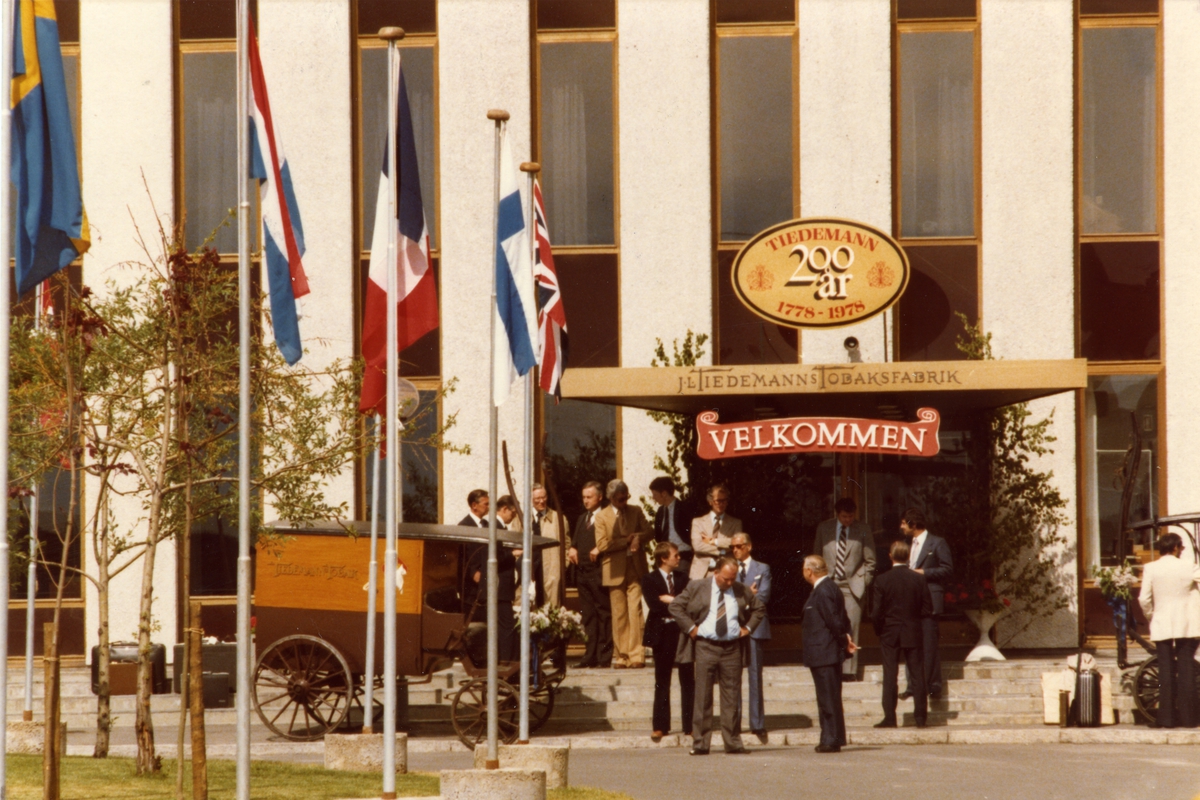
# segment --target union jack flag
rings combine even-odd
[[[540,345],[540,386],[546,392],[554,395],[557,401],[561,399],[560,379],[567,359],[568,349],[567,325],[564,307],[553,259],[540,184],[534,180],[534,191],[536,226],[536,241],[534,271],[538,296],[538,334]]]

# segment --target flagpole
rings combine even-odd
[[[534,370],[530,369],[524,382],[525,418],[524,496],[525,522],[523,526],[522,559],[522,588],[520,616],[521,626],[520,642],[521,652],[520,678],[519,743],[526,744],[530,741],[529,721],[530,667],[537,669],[537,664],[531,663],[530,638],[530,620],[532,585],[532,547],[533,525],[532,501],[533,461],[533,431]],[[533,180],[541,166],[535,162],[525,162],[520,165],[521,172],[526,173],[528,205],[527,227],[530,261],[529,275],[532,281],[536,255],[536,224],[534,206]],[[530,294],[536,304],[536,281]]]
[[[30,499],[30,523],[29,562],[27,568],[27,598],[25,644],[25,660],[23,721],[33,721],[34,654],[35,638],[36,566],[38,533],[39,499],[39,490],[38,481],[35,477],[31,487],[32,493]],[[47,285],[44,280],[36,288],[34,319],[35,330],[40,329],[43,301],[43,292],[47,291]]]
[[[362,733],[368,734],[373,732],[373,710],[375,667],[376,623],[378,586],[377,575],[378,571],[377,552],[379,513],[379,505],[381,493],[381,447],[377,444],[373,453],[371,520],[366,639],[365,675],[364,680],[364,715]],[[377,435],[382,419],[376,414],[375,425]]]
[[[497,339],[497,254],[499,246],[498,217],[500,193],[500,160],[502,139],[509,114],[506,110],[492,109],[487,112],[487,117],[495,122],[493,220],[493,245],[491,253],[492,268],[490,313],[491,317],[490,335],[489,408],[489,494],[487,584],[487,749],[485,769],[498,769],[498,645],[497,634],[498,618],[497,595],[499,583],[498,574],[496,522],[498,430],[498,415],[495,390],[495,347]]]
[[[249,50],[248,45],[250,0],[238,0],[237,31],[237,133],[238,163],[237,177],[238,197],[239,380],[238,455],[238,528],[237,607],[236,799],[250,800],[250,733],[252,645],[250,639],[251,582],[250,529],[251,486],[250,482],[251,420],[250,384],[251,354],[251,303],[250,222],[251,212],[248,183],[250,179],[249,146]]]
[[[0,486],[6,489],[8,484],[9,428],[10,287],[7,277],[0,281]],[[0,604],[5,612],[0,614],[0,685],[7,688],[8,670],[8,606],[10,594],[9,579],[9,548],[7,534],[0,537]],[[11,90],[13,69],[13,0],[0,0],[3,17],[0,50],[0,60],[3,64],[3,79],[6,93]],[[6,266],[12,254],[12,232],[8,225],[12,201],[10,179],[0,179],[0,219],[5,221],[0,227],[0,258]],[[0,163],[11,177],[11,101],[6,98],[0,123]],[[7,703],[0,703],[0,741],[7,741]],[[0,799],[7,796],[6,756],[0,760]],[[0,504],[0,531],[8,531],[7,501]]]
[[[383,657],[383,679],[384,701],[382,770],[383,774],[382,800],[392,800],[396,797],[395,780],[396,692],[397,675],[396,652],[396,562],[397,506],[398,414],[397,379],[398,374],[397,241],[397,192],[400,177],[397,150],[398,83],[397,78],[398,42],[405,37],[404,29],[397,27],[384,27],[379,30],[378,37],[388,43],[388,125],[387,154],[389,170],[387,249],[386,269],[387,273],[386,295],[387,299],[386,434],[387,447],[385,497],[386,502],[385,523],[384,590],[385,595]]]

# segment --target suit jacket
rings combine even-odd
[[[849,526],[847,533],[848,548],[845,566],[846,580],[838,584],[848,586],[855,599],[863,600],[874,577],[876,555],[873,535],[869,527],[861,521],[856,521]],[[827,563],[830,579],[834,578],[837,560],[837,519],[823,520],[817,527],[813,549],[814,554],[822,556]]]
[[[744,584],[748,587],[753,586],[757,577],[761,576],[758,586],[757,596],[764,608],[764,616],[762,622],[752,633],[752,638],[759,640],[770,640],[771,634],[769,616],[765,611],[770,600],[772,580],[770,566],[751,557],[746,569]]]
[[[460,526],[483,528],[487,528],[487,519],[486,517],[480,522],[483,524],[477,524],[473,516],[469,513],[457,524]],[[500,523],[498,518],[497,523],[499,527]]]
[[[802,620],[802,656],[804,664],[810,668],[842,664],[847,657],[847,636],[852,630],[841,591],[831,578],[820,581],[805,603]]]
[[[942,614],[944,610],[944,585],[953,576],[953,566],[950,548],[943,538],[927,534],[921,550],[915,562],[911,562],[914,568],[922,569],[932,598],[934,614]]]
[[[602,586],[621,586],[627,579],[637,582],[647,571],[646,558],[640,549],[635,553],[629,552],[632,538],[638,535],[640,543],[644,543],[652,534],[641,510],[630,503],[620,513],[611,505],[599,511],[595,518],[595,529],[596,547],[600,552],[599,560],[602,573]]]
[[[659,646],[665,632],[678,630],[669,609],[669,605],[658,598],[663,595],[671,594],[661,571],[655,568],[641,578],[642,593],[648,607],[648,614],[644,630],[643,645],[653,648]],[[689,582],[687,574],[681,570],[674,570],[672,574],[676,596],[684,590]]]
[[[599,561],[592,562],[589,555],[590,551],[596,547],[594,516],[592,524],[588,524],[589,512],[585,511],[577,518],[571,545],[578,551],[578,568],[582,570],[599,569]],[[602,509],[597,509],[594,513],[598,515]]]
[[[1138,600],[1150,624],[1150,637],[1153,642],[1167,639],[1200,637],[1200,591],[1197,587],[1200,575],[1192,560],[1184,552],[1184,559],[1167,555],[1145,565]]]
[[[694,580],[706,577],[711,563],[711,559],[719,556],[722,550],[728,551],[732,536],[736,533],[743,532],[741,519],[724,514],[720,528],[715,535],[715,540],[711,543],[705,543],[703,536],[713,537],[713,515],[709,512],[692,520],[690,536],[694,555],[689,577]]]
[[[691,506],[677,499],[674,502],[674,526],[676,534],[687,547],[691,548],[690,532],[693,518]],[[654,524],[654,540],[659,543],[670,541],[669,534],[667,530],[668,510],[667,506],[660,506],[655,513]]]
[[[682,633],[675,663],[689,663],[694,661],[694,640],[688,635],[693,627],[699,626],[707,617],[710,611],[714,578],[709,577],[701,580],[691,580],[686,587],[669,606],[669,611]],[[751,636],[765,618],[765,605],[743,585],[735,582],[732,587],[737,603],[737,624],[750,630]],[[742,642],[745,649],[749,637],[744,637]]]
[[[924,576],[914,572],[905,565],[897,565],[877,578],[873,585],[872,620],[882,645],[889,647],[917,647],[923,645],[922,619],[931,616],[933,612],[932,600]]]

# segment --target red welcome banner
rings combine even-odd
[[[698,456],[707,460],[747,456],[793,453],[869,453],[931,457],[939,452],[938,430],[941,416],[934,408],[920,408],[917,413],[918,421],[913,423],[869,419],[801,417],[726,424],[718,424],[718,414],[713,411],[703,412],[697,416]]]

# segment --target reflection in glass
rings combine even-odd
[[[1116,550],[1121,523],[1122,496],[1127,482],[1131,495],[1127,524],[1150,518],[1157,513],[1156,495],[1159,464],[1157,449],[1158,422],[1157,377],[1144,375],[1128,376],[1095,376],[1090,378],[1086,399],[1086,421],[1084,433],[1087,558],[1089,565],[1119,563],[1121,559]],[[1138,467],[1131,480],[1126,480],[1125,473],[1134,451],[1134,441],[1140,439],[1141,454]],[[1139,544],[1135,535],[1129,541]]]
[[[1157,184],[1156,31],[1152,27],[1130,28],[1089,28],[1082,30],[1081,197],[1081,227],[1083,233],[1119,233],[1152,232],[1157,230]]]
[[[378,190],[387,135],[387,50],[383,48],[362,48],[360,65],[361,85],[361,150],[363,251],[369,251],[373,234]],[[401,51],[401,62],[413,123],[424,212],[432,249],[436,247],[436,200],[434,166],[434,104],[433,100],[434,64],[433,47],[403,47]]]
[[[235,52],[189,52],[183,54],[184,198],[187,247],[196,248],[216,231],[212,245],[221,253],[235,253],[237,249],[237,226],[232,222],[217,230],[237,206],[236,57]]]
[[[566,519],[572,527],[582,511],[581,492],[585,483],[595,480],[605,484],[616,476],[616,407],[582,401],[565,400],[556,404],[553,397],[546,396],[544,407],[545,442],[543,460],[547,481],[552,483]]]
[[[908,286],[896,307],[898,352],[900,360],[957,360],[965,357],[956,344],[966,331],[957,315],[962,312],[973,325],[978,319],[978,281],[977,246],[970,245],[910,246],[905,247],[912,269]]]
[[[613,44],[609,42],[564,42],[540,44],[541,163],[546,213],[553,245],[602,245],[615,243],[614,224],[614,127]]]
[[[436,433],[440,417],[436,391],[422,389],[420,393],[420,405],[415,418],[411,419],[402,439],[402,469],[403,497],[402,522],[438,523],[439,510],[438,448],[429,443]],[[364,520],[371,520],[375,483],[373,454],[367,454],[363,471],[365,487]],[[386,477],[387,460],[386,456],[380,460],[380,473]],[[382,537],[384,505],[380,504],[380,534]],[[376,418],[372,416],[367,419],[368,430],[373,430]]]
[[[721,241],[744,241],[773,224],[793,217],[793,133],[795,122],[793,103],[793,38],[789,36],[748,36],[718,38],[718,96]]]
[[[900,37],[900,86],[901,236],[909,237],[973,236],[975,232],[975,133],[974,32],[932,32],[902,33]]]
[[[1159,242],[1084,242],[1080,248],[1079,270],[1080,278],[1080,354],[1092,361],[1154,360],[1160,358],[1160,289]]]
[[[57,592],[58,566],[62,562],[63,546],[69,527],[72,540],[67,562],[69,568],[78,569],[81,564],[81,549],[79,527],[82,517],[82,484],[76,486],[76,502],[73,509],[71,503],[71,475],[69,470],[53,468],[46,471],[42,477],[38,489],[37,537],[39,545],[39,559],[44,563],[37,565],[35,597],[39,599],[54,598]],[[10,570],[12,599],[26,599],[27,588],[30,521],[30,499],[20,501],[20,507],[10,506],[16,512],[10,518],[12,564]],[[78,575],[69,569],[63,595],[67,598],[80,598],[82,586]],[[72,528],[67,522],[73,518]]]

